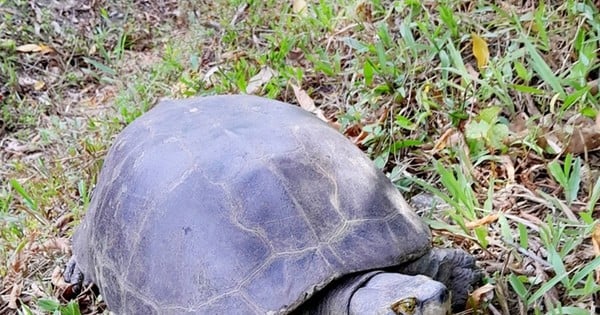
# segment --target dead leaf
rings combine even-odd
[[[298,86],[293,84],[291,84],[292,87],[297,100],[301,108],[302,108],[307,111],[312,112],[314,112],[318,109],[315,105],[314,100],[302,89]]]
[[[510,156],[506,155],[501,155],[500,158],[500,162],[505,166],[507,177],[508,183],[515,183],[515,168]]]
[[[359,123],[355,123],[353,124],[348,126],[344,132],[342,133],[345,135],[349,138],[354,138],[358,136],[359,136],[362,131],[362,127]]]
[[[598,78],[587,83],[587,85],[590,89],[590,94],[594,96],[598,94],[599,89],[599,85],[600,81]]]
[[[555,153],[567,153],[580,154],[600,150],[600,127],[596,120],[586,117],[578,113],[565,116],[565,119],[553,121],[554,115],[550,114],[543,117],[540,124],[545,131],[538,140],[539,143],[542,147],[549,148]]]
[[[33,86],[33,87],[35,91],[39,91],[43,89],[45,87],[45,83],[43,81],[37,80],[36,81]]]
[[[488,46],[485,40],[473,32],[471,35],[472,43],[472,51],[477,61],[477,64],[480,71],[487,66],[489,59],[489,53]]]
[[[455,128],[450,128],[444,132],[436,142],[432,150],[432,153],[435,153],[447,147],[465,146],[464,140],[461,133],[459,133]]]
[[[232,51],[228,51],[221,54],[220,58],[221,62],[230,61],[238,61],[243,58],[247,56],[247,52],[245,51],[239,50],[236,50]]]
[[[18,308],[18,299],[21,294],[23,287],[23,282],[24,281],[20,280],[18,281],[13,283],[11,291],[8,300],[8,308],[15,310]]]
[[[239,22],[246,18],[249,5],[248,3],[242,3],[238,8],[234,16],[230,22],[230,26],[234,26]]]
[[[7,139],[6,144],[4,148],[5,151],[14,154],[28,154],[40,151],[40,150],[35,144],[30,142],[28,143],[20,143],[16,140],[11,139]]]
[[[578,121],[574,122],[572,132],[568,140],[568,144],[565,149],[566,153],[580,154],[581,153],[593,151],[600,149],[600,128],[597,123],[597,122],[587,117],[580,116]]]
[[[356,14],[357,16],[361,21],[371,23],[373,19],[372,14],[372,4],[368,1],[364,1],[360,3],[359,3],[356,9]]]
[[[329,123],[329,122],[325,117],[321,109],[317,108],[315,104],[313,99],[308,95],[308,93],[295,84],[291,84],[293,90],[300,107],[307,111],[312,113],[322,120]]]
[[[220,68],[219,64],[208,69],[207,71],[204,75],[202,80],[205,86],[205,88],[209,88],[213,86],[214,84],[213,79],[212,81],[212,76],[219,71],[220,71],[221,67]]]
[[[53,48],[45,45],[40,45],[41,50],[40,53],[45,54],[53,53],[56,51]]]
[[[45,54],[49,53],[54,52],[54,49],[48,46],[44,45],[28,44],[23,45],[19,46],[15,49],[19,52],[26,53],[40,53]]]
[[[499,214],[495,213],[486,216],[480,219],[474,221],[468,222],[465,223],[465,227],[469,229],[473,229],[478,227],[480,226],[487,225],[494,222],[498,220]]]
[[[385,123],[386,119],[388,118],[389,108],[387,107],[381,107],[377,114],[379,116],[377,120],[371,123],[378,125],[381,125]],[[356,145],[360,147],[364,145],[363,140],[367,139],[367,136],[369,136],[369,132],[368,132],[364,129],[361,126],[360,134],[354,138],[351,139],[355,144]]]
[[[35,52],[39,52],[43,49],[38,45],[34,44],[27,44],[19,46],[15,49],[19,52],[28,53]]]
[[[465,66],[467,71],[471,77],[474,81],[478,79],[480,74],[477,70],[475,70],[473,66],[469,63],[468,62]]]
[[[356,145],[361,146],[363,145],[363,141],[366,139],[369,134],[368,132],[363,129],[361,129],[361,131],[359,135],[352,139],[352,140]]]
[[[72,285],[72,284],[68,283],[64,280],[63,269],[62,267],[58,266],[56,266],[53,271],[51,277],[51,283],[56,287],[60,289],[64,289]]]
[[[58,251],[65,254],[69,254],[71,248],[69,239],[65,238],[53,238],[46,241],[41,245],[34,245],[31,247],[31,251],[36,252],[53,253],[51,252]]]
[[[67,212],[54,220],[54,227],[60,230],[63,230],[67,224],[73,220],[73,213],[71,212]]]
[[[20,86],[25,87],[31,87],[35,85],[37,81],[37,80],[25,75],[22,75],[18,77],[17,81]]]
[[[521,112],[516,114],[510,122],[509,125],[509,129],[512,133],[519,134],[525,131],[525,134],[529,133],[528,132],[527,125],[528,115],[523,112]]]
[[[254,76],[250,79],[245,92],[248,94],[254,94],[259,91],[260,88],[270,80],[273,76],[277,75],[277,72],[271,68],[265,65],[259,72],[259,73]]]
[[[597,223],[594,227],[592,234],[592,242],[594,253],[596,257],[600,256],[600,223]],[[595,272],[596,278],[596,283],[600,285],[600,268],[596,268]]]
[[[548,114],[534,120],[535,125],[533,131],[537,131],[537,145],[544,149],[548,152],[554,154],[562,154],[566,153],[579,154],[600,150],[600,115],[597,115],[596,119],[592,119],[577,112],[570,111],[565,113],[558,117],[556,114]],[[532,133],[531,127],[528,122],[530,119],[523,112],[514,118],[510,125],[510,129],[512,133],[510,142],[514,143],[523,140]]]
[[[48,295],[42,290],[36,282],[32,282],[30,286],[30,290],[32,294],[33,295],[39,298],[42,298]],[[61,268],[57,266],[56,268],[60,268],[59,269]]]
[[[32,88],[36,91],[42,90],[45,86],[45,82],[29,77],[25,75],[21,75],[18,79],[19,86]]]
[[[19,273],[23,270],[26,263],[29,259],[29,252],[27,252],[23,247],[22,249],[16,252],[10,265],[13,272],[18,273]]]
[[[306,15],[307,13],[307,2],[304,0],[293,0],[292,7],[292,9],[295,14]]]
[[[468,304],[471,309],[478,310],[483,310],[484,304],[492,300],[494,296],[494,292],[495,286],[489,283],[475,290],[471,293],[469,297]]]

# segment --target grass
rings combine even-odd
[[[596,222],[600,185],[597,174],[598,154],[576,146],[568,138],[578,130],[595,130],[580,124],[596,117],[598,109],[597,57],[600,20],[597,7],[591,2],[573,0],[554,3],[471,1],[310,1],[305,12],[295,12],[287,1],[216,1],[196,6],[181,2],[177,8],[144,8],[135,2],[105,1],[78,16],[88,27],[78,28],[67,19],[58,18],[56,8],[39,6],[33,17],[25,14],[29,1],[0,1],[0,89],[0,236],[0,296],[0,312],[78,314],[75,308],[100,313],[103,305],[85,295],[69,305],[53,272],[69,258],[67,241],[88,205],[102,160],[115,134],[164,96],[173,97],[244,92],[261,69],[271,69],[275,76],[259,85],[256,94],[298,104],[291,84],[297,85],[313,99],[319,109],[386,172],[408,199],[418,194],[435,195],[442,203],[436,209],[420,209],[434,232],[437,245],[461,247],[475,254],[492,289],[474,297],[475,307],[499,314],[593,314],[599,287],[594,274],[600,263],[590,239]],[[486,43],[489,54],[484,65],[472,51],[473,33]],[[54,52],[18,52],[22,44],[48,45]],[[140,12],[157,13],[155,21]],[[597,133],[584,133],[584,140],[592,139]]]

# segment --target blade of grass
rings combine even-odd
[[[534,46],[527,37],[521,34],[520,39],[524,44],[530,58],[530,62],[532,65],[534,70],[540,77],[543,81],[549,84],[552,88],[554,92],[559,94],[561,99],[565,99],[564,98],[566,94],[558,77],[555,75]]]

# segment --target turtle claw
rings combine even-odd
[[[82,287],[84,284],[85,278],[83,272],[79,268],[77,264],[76,258],[74,255],[68,262],[64,270],[63,277],[66,282],[72,285],[72,290],[77,293],[81,291]]]

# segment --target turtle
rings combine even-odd
[[[460,249],[432,247],[432,233],[426,223],[413,211],[397,188],[356,145],[337,130],[314,115],[295,105],[251,95],[217,95],[162,101],[128,125],[115,139],[105,159],[87,211],[72,237],[73,254],[65,269],[64,278],[77,289],[91,283],[96,285],[109,310],[117,314],[445,314],[464,306],[470,289],[481,279],[474,256]]]

